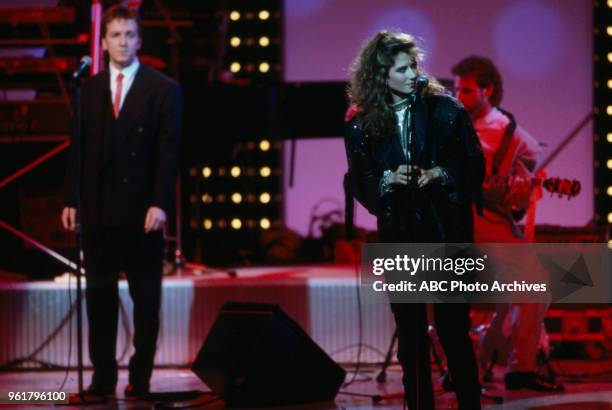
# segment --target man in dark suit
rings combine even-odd
[[[159,325],[163,247],[162,231],[168,214],[173,206],[181,135],[182,99],[180,85],[162,74],[138,62],[137,53],[141,45],[140,19],[135,10],[116,5],[105,12],[102,23],[102,44],[109,57],[109,69],[96,75],[84,83],[82,88],[80,144],[73,141],[68,163],[65,184],[65,207],[62,212],[62,223],[67,230],[76,230],[77,182],[80,178],[80,213],[87,284],[86,292],[89,327],[89,351],[94,373],[88,393],[96,395],[113,395],[117,381],[116,342],[118,318],[118,279],[120,270],[125,272],[134,306],[134,353],[129,362],[129,383],[125,391],[126,396],[138,396],[148,393],[153,366]],[[77,169],[77,149],[79,145],[81,168]]]

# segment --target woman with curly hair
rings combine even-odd
[[[423,53],[410,34],[381,31],[367,41],[353,65],[353,75],[348,90],[351,106],[347,114],[345,140],[351,185],[355,197],[368,211],[376,216],[380,241],[388,243],[473,243],[473,202],[479,207],[484,169],[484,158],[469,116],[457,100],[445,94],[442,86],[432,79],[427,80],[419,66]],[[403,370],[403,381],[406,400],[411,410],[434,409],[434,403],[429,356],[429,342],[427,330],[426,306],[421,303],[397,303],[392,300],[391,306],[396,322],[398,338],[398,358]],[[480,410],[480,389],[474,352],[469,335],[469,304],[434,304],[436,329],[446,354],[450,374],[460,409]]]

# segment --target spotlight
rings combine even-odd
[[[203,224],[203,226],[205,230],[209,230],[212,229],[213,223],[211,219],[204,219]]]
[[[268,177],[271,175],[271,171],[270,167],[266,166],[265,166],[260,169],[260,175],[263,177]]]
[[[609,52],[607,55],[608,61],[611,62],[612,62],[612,52]]]
[[[610,213],[608,213],[608,217],[607,220],[608,218],[608,223],[612,223],[612,212]]]
[[[240,176],[241,172],[241,171],[240,167],[236,166],[233,166],[230,171],[231,176],[236,178],[236,177]]]
[[[608,169],[612,169],[612,159],[608,159],[607,162],[607,167]]]
[[[240,12],[239,12],[235,10],[231,12],[229,16],[230,20],[235,21],[239,20],[241,16]]]
[[[270,40],[267,36],[263,36],[259,38],[259,45],[262,47],[266,47],[270,44]]]
[[[610,186],[607,188],[607,192],[608,196],[612,196],[612,186]]]
[[[237,193],[233,193],[231,197],[232,201],[233,202],[237,204],[241,203],[242,201],[242,196],[241,194],[236,192]]]
[[[212,173],[212,169],[209,167],[204,167],[202,170],[202,174],[204,178],[209,178]]]
[[[269,141],[267,140],[262,140],[259,145],[260,150],[263,151],[267,151],[270,149],[271,145]]]
[[[261,10],[258,15],[259,19],[263,20],[267,20],[270,16],[270,15],[269,11],[265,10]]]
[[[271,225],[270,220],[267,218],[262,218],[260,221],[260,227],[263,229],[269,229]],[[609,217],[610,220],[612,217],[612,212]]]
[[[259,71],[263,73],[267,73],[270,69],[270,67],[269,63],[265,62],[261,62],[259,66]]]
[[[233,62],[230,66],[230,70],[232,73],[236,73],[240,71],[241,70],[241,66],[240,63],[236,62]]]
[[[236,230],[240,229],[242,227],[242,223],[240,219],[236,218],[234,218],[233,220],[232,218],[231,224],[232,228]]]
[[[213,202],[213,200],[212,196],[208,194],[203,194],[201,198],[202,202],[208,204]]]
[[[607,82],[607,84],[608,88],[612,89],[612,79],[609,79]]]
[[[230,45],[233,47],[238,47],[241,43],[241,39],[238,37],[232,37],[230,40]]]
[[[607,136],[607,141],[610,143],[612,143],[612,133],[608,133]]]
[[[610,36],[612,36],[612,26],[607,26],[607,34]]]
[[[612,116],[612,105],[608,105],[607,108],[607,114],[611,116]]]
[[[270,194],[266,192],[265,192],[261,194],[260,193],[259,199],[261,203],[266,204],[270,202],[271,198]]]

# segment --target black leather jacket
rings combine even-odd
[[[478,138],[473,128],[470,117],[457,99],[441,94],[430,94],[417,101],[415,116],[416,131],[413,163],[424,169],[441,166],[447,175],[446,181],[437,181],[420,190],[394,186],[392,192],[382,194],[380,188],[380,182],[385,170],[393,171],[406,160],[397,135],[382,139],[369,136],[361,129],[361,115],[357,114],[346,123],[345,143],[349,167],[349,176],[354,197],[371,213],[377,216],[380,239],[384,242],[431,242],[464,243],[473,241],[473,225],[472,204],[476,203],[478,210],[481,206],[481,187],[485,171],[485,161]]]

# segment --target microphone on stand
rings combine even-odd
[[[421,92],[427,87],[429,83],[429,80],[426,76],[420,75],[416,78],[415,83],[415,91],[409,97],[411,106],[414,107],[414,104],[418,98]]]
[[[80,65],[72,75],[72,80],[76,80],[80,78],[82,74],[86,71],[87,68],[91,66],[92,61],[91,57],[86,55],[82,57],[80,61]]]
[[[419,76],[418,76],[415,82],[416,86],[416,91],[421,91],[426,87],[427,87],[429,83],[429,79],[425,76],[421,75]]]
[[[423,75],[418,75],[415,81],[415,90],[409,97],[409,109],[413,115],[416,111],[416,103],[422,92],[429,84],[429,79]],[[412,155],[409,153],[407,163],[409,171],[408,174],[409,186],[415,190],[418,189],[417,182],[419,174],[416,169],[412,167],[411,160]],[[414,127],[416,125],[412,114],[406,118],[408,118],[408,125],[407,123],[409,137],[408,140],[408,149],[410,153],[414,153],[414,138],[416,133]]]

